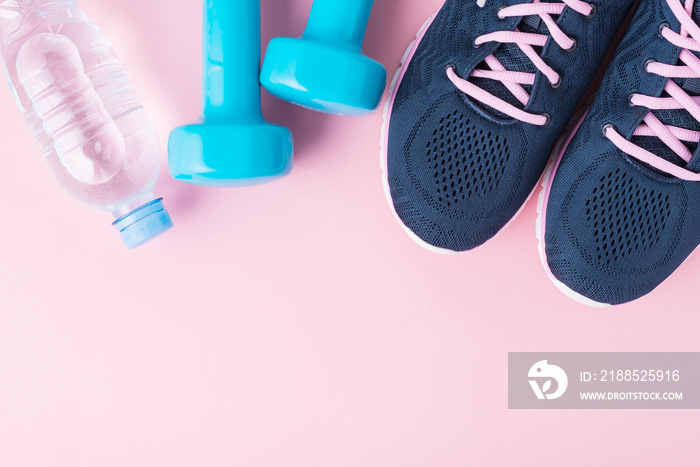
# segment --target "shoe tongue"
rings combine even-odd
[[[506,70],[527,73],[535,73],[538,71],[531,59],[524,54],[516,44],[501,44],[493,54],[496,57]],[[488,79],[472,79],[473,83],[486,91],[516,107],[521,109],[525,107],[520,102],[501,82]],[[523,17],[517,28],[522,32],[549,35],[548,29],[539,16],[528,16]],[[511,118],[487,106],[481,106],[486,110],[501,118],[509,119]],[[532,86],[522,86],[530,95],[532,91]],[[479,68],[490,69],[484,63]],[[538,48],[534,49],[539,52]]]
[[[632,142],[652,153],[676,165],[685,166],[686,162],[681,158],[660,139],[654,136],[632,136]],[[684,109],[676,110],[656,110],[652,112],[662,123],[668,126],[672,126],[695,131],[700,131],[700,124]],[[680,80],[675,80],[686,92],[692,96],[700,95],[700,93],[691,90],[696,84],[687,85]],[[696,159],[700,146],[696,143],[683,142],[690,152],[694,154]],[[665,93],[663,97],[669,97]]]
[[[531,59],[525,55],[519,47],[515,44],[506,43],[501,45],[493,54],[507,70],[520,72],[535,73],[538,71]],[[524,33],[529,33],[549,35],[549,31],[544,21],[538,16],[525,16],[518,25],[519,30]]]
[[[664,143],[658,137],[645,137],[633,136],[632,142],[660,157],[672,163],[693,171],[700,169],[700,144],[683,142],[693,155],[690,163],[687,163],[677,155]],[[679,109],[675,110],[657,110],[652,112],[660,121],[666,125],[696,131],[700,131],[700,123],[689,112],[684,109]],[[687,79],[674,79],[675,82],[687,93],[691,96],[700,96],[700,78],[689,78]],[[696,23],[700,23],[700,1],[696,1],[694,5],[692,17]],[[664,93],[661,97],[671,97]],[[699,53],[693,52],[696,56],[700,57]]]

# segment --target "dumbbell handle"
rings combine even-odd
[[[304,34],[304,38],[343,45],[354,48],[361,48],[374,0],[314,0],[309,20]]]
[[[259,74],[260,62],[260,0],[204,0],[204,35],[203,40],[204,52],[203,111],[205,120],[252,120],[261,119]]]

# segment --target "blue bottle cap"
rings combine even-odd
[[[113,224],[118,231],[122,239],[128,248],[132,249],[142,245],[152,239],[160,235],[173,227],[172,221],[160,198],[152,201],[136,209],[116,220]]]

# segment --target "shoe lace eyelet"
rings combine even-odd
[[[576,39],[573,39],[573,43],[571,47],[567,49],[564,49],[565,52],[572,52],[575,50],[576,50],[578,43]]]
[[[636,106],[632,101],[632,99],[639,93],[636,91],[632,91],[627,97],[627,102],[630,108],[631,107],[636,107]]]
[[[646,60],[643,67],[645,72],[648,73],[650,73],[649,68],[650,65],[657,62],[658,61],[652,58],[650,58]]]
[[[502,4],[504,5],[499,6],[496,12],[496,15],[498,19],[502,21],[506,19],[505,17],[501,17],[500,12],[509,6],[506,4]]]
[[[545,126],[549,125],[552,119],[550,114],[548,113],[543,113],[542,116],[546,118],[546,120],[543,126]]]
[[[559,78],[557,82],[555,83],[553,83],[549,82],[550,88],[553,89],[558,89],[562,84],[562,79],[560,75]]]
[[[658,31],[658,35],[660,38],[664,38],[663,35],[663,30],[667,28],[671,29],[670,28],[670,23],[666,22],[662,22],[659,26]]]
[[[592,11],[588,14],[590,15],[585,16],[586,19],[590,19],[594,18],[597,14],[597,7],[595,4],[591,3],[588,4],[592,7]]]
[[[615,126],[611,123],[609,122],[604,124],[601,131],[604,138],[608,138],[607,133],[608,129],[612,129],[615,130]]]

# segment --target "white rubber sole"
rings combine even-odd
[[[395,218],[409,237],[417,244],[428,251],[439,254],[452,256],[465,254],[472,250],[462,251],[456,251],[437,247],[423,240],[404,224],[396,211],[391,195],[388,179],[388,134],[390,117],[399,84],[407,66],[414,54],[421,40],[439,12],[442,7],[427,20],[416,34],[416,38],[409,45],[401,60],[400,65],[393,78],[389,90],[389,98],[385,104],[383,112],[383,122],[381,132],[381,143],[380,166],[382,172],[384,193]],[[497,239],[522,213],[530,200],[537,190],[537,184],[526,200],[509,222],[490,239],[478,247],[483,246]]]

